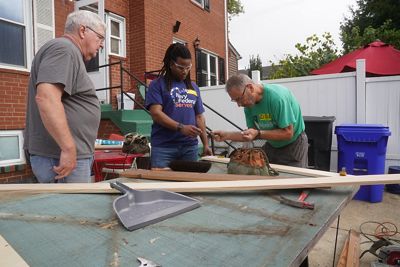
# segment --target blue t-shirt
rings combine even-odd
[[[171,85],[171,90],[167,90],[167,85],[163,76],[162,76],[151,82],[146,97],[145,105],[148,110],[152,104],[160,104],[164,113],[172,119],[185,125],[196,125],[196,115],[204,113],[204,109],[199,90],[196,84],[192,82],[194,90],[186,88],[186,84],[182,81],[181,82],[173,81]],[[184,135],[178,131],[166,128],[155,122],[153,122],[151,136],[151,145],[159,147],[165,146],[184,145],[197,145],[198,141],[197,138],[189,137]]]

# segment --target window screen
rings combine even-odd
[[[25,66],[25,27],[20,25],[0,20],[0,38],[1,42],[0,49],[0,62],[3,63],[12,65]]]
[[[9,160],[18,160],[20,157],[19,137],[17,136],[0,136],[0,161]]]

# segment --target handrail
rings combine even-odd
[[[243,129],[237,125],[221,114],[212,108],[210,106],[203,102],[204,107],[205,106],[219,116],[228,122],[235,127],[241,131],[243,131]]]
[[[123,90],[124,86],[123,78],[123,74],[126,73],[138,83],[142,85],[147,89],[148,87],[145,82],[142,81],[123,67],[122,60],[119,61],[106,64],[97,67],[98,69],[108,67],[115,65],[120,65],[120,84],[118,85],[96,89],[96,91],[100,91],[112,89],[120,88],[121,96],[121,109],[124,109],[124,98],[123,96],[125,95],[130,99],[137,105],[147,113],[151,115],[148,109],[129,95],[128,93]],[[241,131],[243,131],[243,129],[234,123],[214,109],[210,107],[210,106],[203,102],[203,105],[235,127]],[[227,145],[234,149],[236,149],[230,142],[224,141]],[[206,126],[206,129],[211,132],[213,130]]]

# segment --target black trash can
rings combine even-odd
[[[324,116],[320,117],[316,116],[303,116],[305,124],[305,131],[307,135],[308,139],[309,146],[308,153],[308,162],[309,168],[319,170],[330,171],[331,150],[333,122],[337,119],[333,116]]]
[[[391,193],[394,194],[399,194],[400,196],[400,184],[387,184],[386,187],[386,191]],[[400,166],[389,166],[388,170],[388,174],[400,174]]]

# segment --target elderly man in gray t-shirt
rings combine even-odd
[[[90,182],[90,175],[95,143],[100,120],[100,106],[94,86],[87,73],[85,63],[94,57],[103,46],[105,29],[105,24],[98,15],[88,11],[77,11],[70,14],[67,19],[63,36],[52,40],[42,46],[33,60],[30,77],[26,118],[25,141],[24,148],[30,153],[30,160],[33,172],[40,183],[61,182]]]

